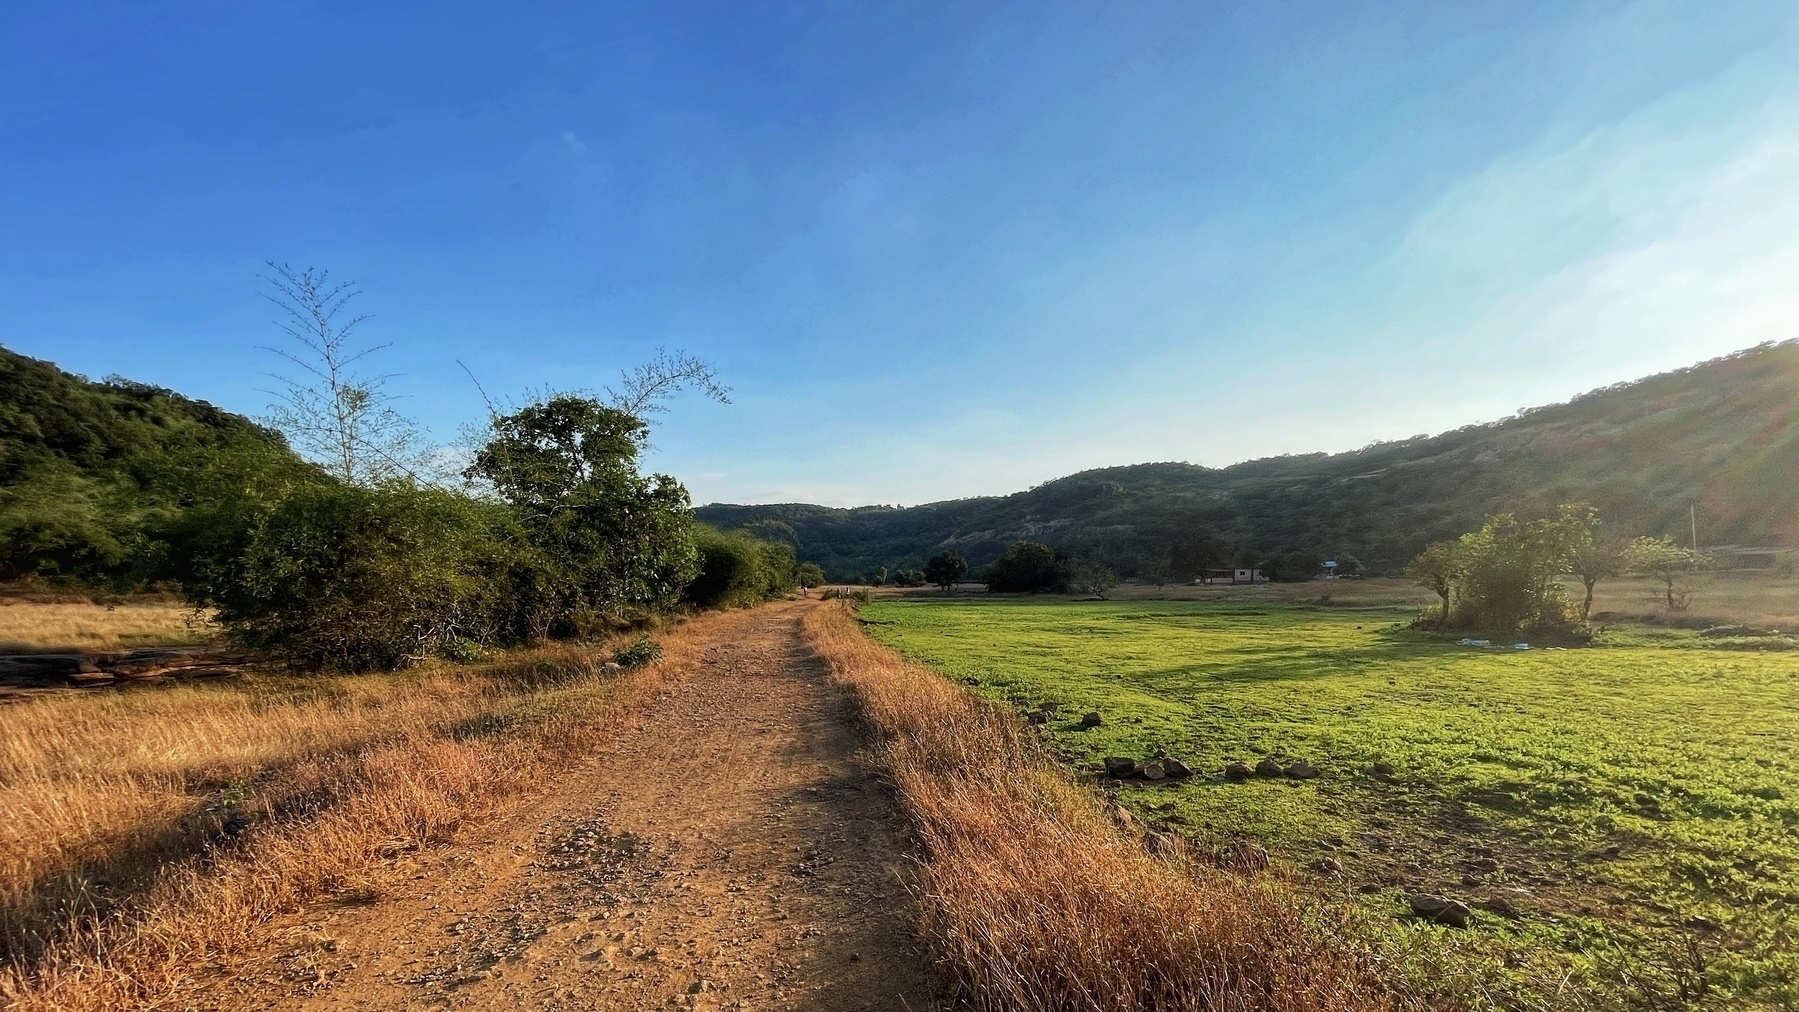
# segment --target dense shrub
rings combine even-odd
[[[249,646],[275,650],[304,665],[353,669],[396,666],[438,651],[453,641],[494,641],[505,605],[505,588],[497,581],[511,548],[497,536],[504,521],[494,507],[451,493],[399,484],[367,489],[321,479],[298,481],[276,498],[193,510],[175,533],[185,548],[182,586],[191,600],[218,608],[218,618],[233,637]]]
[[[663,656],[663,650],[659,643],[647,636],[641,636],[630,645],[614,650],[612,657],[614,662],[625,668],[633,668],[642,667],[655,662]]]
[[[682,593],[685,601],[697,607],[723,607],[746,606],[788,593],[796,586],[797,577],[791,549],[779,542],[762,541],[741,532],[723,532],[700,524],[696,530],[698,573]]]
[[[1316,578],[1322,569],[1323,558],[1315,553],[1299,550],[1287,550],[1272,556],[1261,562],[1259,568],[1268,579],[1275,582],[1302,582]]]

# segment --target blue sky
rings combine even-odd
[[[0,344],[93,376],[122,373],[254,414],[265,409],[274,329],[256,277],[271,258],[356,280],[403,407],[447,441],[483,408],[458,359],[496,393],[602,386],[664,344],[711,359],[736,391],[731,406],[684,401],[658,426],[653,466],[686,480],[697,501],[917,502],[1015,490],[1083,468],[1160,459],[1213,464],[1433,432],[1799,332],[1799,6],[1773,3],[1103,4],[99,3],[12,1],[0,20]]]

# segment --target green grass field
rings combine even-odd
[[[1410,891],[1441,892],[1477,907],[1475,929],[1521,951],[1562,953],[1582,972],[1660,1007],[1792,1007],[1799,1002],[1799,659],[1791,640],[1709,640],[1687,630],[1616,628],[1590,647],[1527,650],[1466,648],[1406,628],[1411,612],[1384,606],[1320,606],[1268,601],[1085,601],[913,597],[873,601],[861,611],[875,638],[955,679],[979,679],[978,693],[1024,708],[1060,704],[1044,738],[1059,757],[1086,771],[1110,754],[1144,758],[1160,747],[1197,771],[1185,782],[1123,788],[1121,798],[1147,820],[1168,822],[1208,846],[1250,836],[1299,869],[1334,860],[1343,871],[1308,870],[1324,888],[1356,891],[1362,904],[1400,914]],[[1318,779],[1227,782],[1219,775],[1227,762],[1304,759],[1324,771]],[[1080,715],[1100,712],[1103,725],[1083,731]],[[1710,992],[1683,1006],[1680,989]],[[1370,772],[1376,761],[1393,766],[1391,778]]]

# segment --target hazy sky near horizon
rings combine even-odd
[[[268,404],[272,309],[258,298],[264,260],[322,267],[360,284],[365,339],[394,345],[377,359],[409,411],[446,442],[484,409],[459,360],[494,393],[601,387],[663,345],[709,358],[735,390],[731,406],[685,399],[658,425],[651,465],[685,480],[698,502],[910,503],[1012,491],[1080,469],[1161,459],[1217,465],[1270,454],[1341,449],[1482,420],[1799,332],[1799,5],[1770,3],[728,3],[14,2],[0,19],[0,344],[93,377],[122,373],[256,415]]]

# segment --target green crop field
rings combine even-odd
[[[1391,608],[1315,606],[1277,601],[1074,601],[912,597],[876,600],[861,609],[875,638],[957,680],[979,680],[975,691],[1025,710],[1058,703],[1044,738],[1054,752],[1078,769],[1095,770],[1104,756],[1148,757],[1161,748],[1196,771],[1186,781],[1124,786],[1119,798],[1147,821],[1168,823],[1207,847],[1251,837],[1325,888],[1357,893],[1359,903],[1400,916],[1411,891],[1441,892],[1477,908],[1472,929],[1520,952],[1553,953],[1577,971],[1644,1000],[1685,1002],[1680,990],[1706,992],[1682,1007],[1792,1007],[1799,1002],[1799,652],[1791,638],[1713,639],[1688,630],[1615,628],[1589,646],[1561,649],[1472,648],[1408,629],[1409,612]],[[1305,760],[1323,772],[1317,779],[1222,778],[1227,762]],[[1081,729],[1087,711],[1102,715],[1100,727]]]

